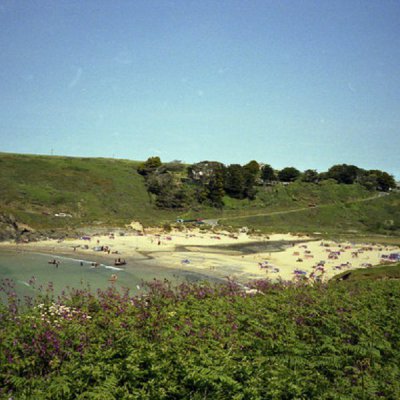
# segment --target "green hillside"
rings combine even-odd
[[[286,231],[311,233],[316,232],[331,234],[344,233],[352,234],[363,233],[376,233],[398,235],[400,231],[400,193],[394,193],[384,196],[369,193],[369,197],[364,197],[365,193],[360,191],[360,198],[354,197],[356,190],[352,191],[353,196],[348,192],[348,199],[343,194],[341,185],[335,185],[329,190],[333,191],[332,195],[338,196],[338,192],[341,192],[341,201],[336,196],[336,201],[319,203],[318,207],[304,207],[304,204],[290,206],[291,213],[274,207],[263,214],[258,214],[229,217],[220,222],[234,227],[249,226],[267,232]]]
[[[300,182],[296,182],[286,186],[281,185],[271,188],[259,188],[257,197],[254,201],[233,199],[225,197],[225,208],[217,214],[215,211],[205,212],[205,216],[211,216],[219,219],[220,225],[236,229],[245,226],[265,232],[302,232],[307,233],[320,232],[329,235],[343,233],[354,235],[371,233],[389,235],[400,235],[400,193],[394,192],[389,194],[369,191],[357,184],[351,185],[337,184],[330,180],[317,185]],[[194,213],[188,213],[183,216],[194,216]]]
[[[369,191],[362,186],[355,184],[350,185],[338,184],[333,180],[325,180],[318,184],[301,182],[295,182],[287,185],[257,186],[255,200],[237,199],[226,196],[222,199],[225,206],[221,209],[201,204],[189,196],[196,191],[196,185],[185,177],[186,166],[173,173],[175,182],[183,188],[188,199],[184,208],[162,209],[157,207],[154,194],[148,194],[144,178],[136,171],[141,163],[134,161],[99,158],[83,158],[5,154],[0,155],[0,224],[10,224],[10,219],[39,230],[77,228],[90,225],[103,226],[121,226],[136,219],[147,226],[174,222],[178,218],[204,218],[217,219],[222,226],[235,228],[247,226],[266,232],[278,231],[319,232],[331,234],[346,233],[379,233],[395,235],[400,233],[400,193],[387,195],[374,191]],[[66,217],[54,216],[61,213],[71,215]]]
[[[361,281],[384,280],[393,279],[400,280],[400,263],[396,263],[394,264],[384,265],[380,265],[375,267],[365,268],[353,270],[349,272],[344,272],[335,276],[331,281],[338,281],[342,280],[351,281]]]
[[[37,228],[60,227],[93,224],[122,224],[137,218],[148,224],[157,223],[164,218],[170,218],[169,213],[164,211],[158,210],[152,205],[144,185],[143,178],[136,171],[138,163],[133,161],[96,158],[79,158],[0,154],[0,167],[2,172],[0,178],[0,208],[2,212],[12,213],[17,219]],[[66,218],[54,217],[56,213],[72,214],[72,218]]]

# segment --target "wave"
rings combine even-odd
[[[117,271],[121,271],[124,269],[112,266],[104,265],[105,264],[100,264],[100,266],[102,266],[106,268],[107,269],[115,270]]]
[[[59,259],[64,260],[76,262],[89,265],[91,266],[97,262],[95,261],[79,259],[71,257],[66,256],[58,255],[43,253],[35,253],[37,254],[55,259]],[[104,264],[98,264],[98,266],[117,271],[121,271],[124,269]]]

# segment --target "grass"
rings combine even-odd
[[[266,232],[303,232],[308,233],[319,232],[325,235],[347,234],[351,236],[356,236],[376,233],[395,235],[400,232],[400,194],[396,193],[371,200],[364,200],[368,197],[347,196],[339,196],[336,192],[336,202],[330,204],[319,202],[317,207],[304,207],[304,201],[296,206],[292,205],[291,210],[299,209],[298,211],[287,213],[274,213],[282,210],[277,207],[272,207],[266,210],[265,215],[253,215],[243,214],[240,219],[237,215],[233,218],[228,217],[222,221],[224,225],[236,227],[247,226]],[[337,184],[339,192],[344,188]],[[331,198],[335,198],[335,192]]]
[[[396,279],[400,279],[400,263],[396,263],[394,264],[377,266],[364,269],[357,269],[350,272],[344,272],[335,276],[332,280],[339,281],[345,278],[346,280],[351,281],[362,281],[366,280],[368,281],[379,280]]]
[[[121,224],[136,219],[148,224],[159,223],[162,219],[169,220],[172,213],[158,210],[153,206],[144,185],[143,178],[136,171],[138,163],[133,161],[96,158],[79,158],[0,154],[0,166],[2,173],[0,179],[0,209],[4,212],[12,213],[21,221],[38,228],[76,226],[90,223],[109,224]],[[71,214],[73,218],[58,218],[53,215],[60,212]]]

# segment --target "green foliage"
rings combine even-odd
[[[12,303],[0,306],[0,398],[31,399],[263,399],[396,399],[400,397],[400,314],[400,281],[346,281],[327,284],[309,285],[257,281],[248,285],[257,290],[257,294],[247,295],[235,282],[214,286],[206,283],[198,285],[181,284],[175,289],[167,282],[148,283],[146,296],[131,298],[128,292],[121,293],[111,288],[94,295],[86,291],[74,291],[54,304],[50,298],[42,305],[37,301],[34,307],[17,310]]]
[[[301,179],[303,182],[312,183],[317,183],[319,180],[319,175],[317,171],[315,170],[309,169],[305,171],[304,171],[303,175],[302,173]]]
[[[294,182],[300,175],[300,171],[293,167],[287,167],[278,172],[278,177],[279,181],[284,182]]]
[[[224,185],[225,190],[227,194],[234,198],[240,198],[238,199],[244,198],[245,178],[244,180],[243,171],[241,165],[237,164],[232,164],[227,167],[226,171],[226,175]]]
[[[356,281],[365,280],[375,280],[400,279],[400,264],[396,264],[384,265],[371,268],[365,268],[353,270],[350,272],[346,272],[336,275],[333,279],[337,281],[342,280],[344,275],[347,280]]]
[[[258,162],[254,160],[251,161],[243,166],[243,168],[256,178],[259,175],[260,171],[260,166]]]
[[[209,182],[206,187],[207,189],[206,196],[210,203],[212,207],[222,208],[224,204],[223,199],[225,193],[224,188],[223,173],[217,173],[211,177]]]
[[[184,188],[180,187],[170,187],[164,186],[158,195],[156,199],[156,203],[157,207],[161,208],[170,209],[180,209],[185,207],[187,203],[187,194]]]
[[[362,184],[370,190],[377,190],[386,192],[397,187],[395,182],[394,177],[385,172],[377,170],[369,170],[371,171],[366,171],[360,176],[359,180],[361,184]]]
[[[158,168],[162,165],[160,158],[161,157],[155,156],[157,157],[149,157],[145,163],[140,164],[137,168],[138,173],[142,175],[146,176],[152,173]]]
[[[327,178],[335,179],[338,183],[349,184],[353,184],[356,180],[359,173],[359,168],[353,165],[342,164],[340,165],[335,165],[330,168],[327,173]]]
[[[277,180],[276,174],[275,173],[272,167],[268,164],[267,164],[263,166],[261,170],[261,178],[264,183],[269,182],[271,182]]]

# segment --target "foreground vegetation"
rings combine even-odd
[[[149,283],[146,297],[130,297],[128,292],[119,293],[111,288],[94,296],[88,291],[72,291],[71,295],[53,299],[50,290],[28,307],[21,307],[15,299],[11,282],[5,282],[3,288],[9,294],[9,305],[0,309],[0,398],[31,399],[359,399],[400,399],[400,280],[355,280],[313,285],[280,283],[258,281],[250,285],[259,291],[255,294],[247,294],[233,282],[221,286],[183,284],[173,289],[166,281]]]

